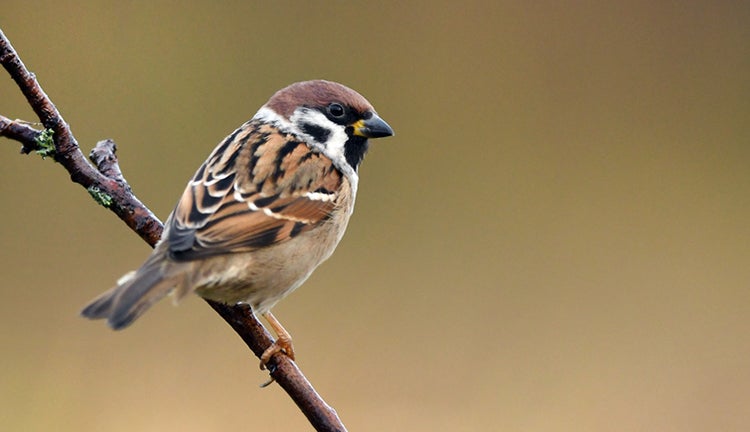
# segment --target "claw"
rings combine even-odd
[[[276,341],[263,352],[260,359],[260,369],[264,371],[267,367],[267,364],[274,354],[281,352],[288,356],[291,360],[295,360],[295,356],[291,340],[287,335],[280,335]]]
[[[267,370],[267,364],[274,355],[281,352],[283,353],[292,360],[296,359],[291,338],[289,334],[279,322],[269,311],[261,315],[267,320],[271,327],[277,335],[277,340],[263,352],[260,358],[260,370]],[[275,381],[272,376],[269,381],[261,385],[261,387],[266,387]]]

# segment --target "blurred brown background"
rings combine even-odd
[[[274,311],[294,336],[300,366],[352,431],[496,430],[501,431],[737,431],[750,429],[750,8],[746,2],[452,2],[417,5],[339,2],[169,3],[11,2],[3,4],[0,25],[67,119],[86,153],[98,139],[113,138],[119,145],[121,167],[139,197],[165,219],[188,180],[216,143],[255,112],[274,91],[294,81],[323,77],[348,84],[368,97],[397,132],[396,138],[376,142],[362,169],[357,211],[337,254]],[[0,138],[0,195],[2,202],[0,265],[0,429],[10,431],[131,431],[310,430],[306,421],[279,387],[257,388],[266,378],[237,336],[202,302],[192,297],[177,308],[163,301],[128,330],[117,333],[76,316],[84,304],[146,258],[149,248],[48,159],[18,155],[19,144]],[[35,120],[17,89],[2,70],[0,114]]]

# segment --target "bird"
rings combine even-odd
[[[276,92],[254,115],[217,145],[189,182],[165,223],[161,239],[141,267],[121,277],[115,286],[90,302],[80,313],[88,319],[106,319],[111,329],[120,330],[130,325],[157,301],[170,294],[178,301],[192,292],[206,299],[227,304],[249,304],[254,314],[264,317],[276,335],[275,341],[262,355],[260,365],[262,370],[274,354],[281,352],[295,360],[291,336],[271,312],[274,305],[301,285],[322,262],[329,258],[342,238],[353,212],[358,184],[358,168],[369,148],[369,140],[395,135],[391,126],[380,117],[367,99],[348,87],[328,80],[312,80],[292,84]]]

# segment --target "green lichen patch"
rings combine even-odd
[[[108,194],[95,186],[90,186],[87,190],[94,200],[99,204],[106,208],[110,208],[113,203],[113,198]]]
[[[40,133],[40,134],[35,140],[38,147],[35,151],[44,159],[49,156],[54,156],[55,152],[54,140],[53,139],[54,131],[51,129],[46,129]]]

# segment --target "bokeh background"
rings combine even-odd
[[[188,179],[217,142],[252,115],[274,91],[294,81],[321,77],[346,83],[367,96],[398,134],[375,144],[362,167],[358,206],[347,235],[332,259],[274,311],[294,336],[300,366],[352,431],[602,431],[742,431],[750,428],[750,7],[747,2],[413,2],[35,2],[4,1],[0,25],[67,119],[86,153],[99,139],[115,138],[123,171],[139,197],[165,219]],[[10,431],[132,431],[311,430],[308,423],[279,387],[257,388],[266,378],[237,336],[202,302],[192,297],[177,308],[163,301],[128,330],[116,333],[76,315],[85,303],[144,260],[150,249],[115,217],[97,205],[50,160],[18,155],[19,144],[0,138],[0,271],[0,429]],[[35,120],[8,76],[0,81],[0,115]]]

